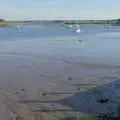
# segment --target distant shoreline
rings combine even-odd
[[[71,24],[111,24],[109,23],[114,24],[116,23],[117,25],[118,20],[120,23],[120,20],[119,19],[116,19],[112,20],[33,20],[19,21],[10,21],[8,22],[17,23],[58,23]]]
[[[26,25],[37,24],[35,25],[43,23],[49,23],[47,24],[51,23],[55,23],[68,24],[105,24],[118,25],[116,26],[120,25],[120,19],[106,20],[33,20],[19,21],[8,21],[1,19],[0,20],[0,27],[7,27],[13,25],[22,24]]]

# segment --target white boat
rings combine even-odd
[[[79,27],[78,29],[76,29],[75,33],[76,31],[76,33],[80,33],[81,31]]]
[[[74,30],[75,28],[75,31],[76,33],[80,33],[81,32],[80,25],[78,24],[76,24]]]
[[[75,24],[73,25],[69,25],[69,28],[73,30],[71,31],[77,32],[75,33],[80,33],[81,32],[80,25],[79,24]]]
[[[75,26],[76,30],[78,28],[80,28],[80,26],[81,25],[77,24]]]

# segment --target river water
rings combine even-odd
[[[116,27],[113,27],[105,28],[104,25],[81,25],[81,31],[80,33],[76,33],[66,25],[63,26],[59,24],[42,24],[40,25],[23,26],[20,28],[0,28],[0,49],[1,55],[5,54],[9,54],[24,55],[39,56],[41,53],[44,57],[48,57],[52,59],[74,59],[85,58],[84,61],[88,61],[86,60],[88,59],[94,62],[107,62],[119,64],[120,56],[119,54],[120,50],[119,46],[120,42],[120,27],[114,26]]]
[[[50,96],[46,98],[40,96],[44,92],[56,92],[54,91],[63,92],[76,92],[79,86],[82,87],[81,91],[85,91],[99,85],[108,84],[108,88],[110,88],[111,92],[107,89],[105,94],[114,101],[117,99],[118,104],[119,89],[113,86],[116,80],[119,85],[120,71],[120,26],[105,27],[104,25],[91,25],[83,24],[80,26],[81,32],[77,33],[70,28],[69,25],[55,24],[41,24],[39,25],[26,25],[19,28],[15,27],[9,28],[0,28],[0,77],[1,101],[4,101],[7,93],[8,98],[12,100],[14,98],[18,100],[24,99],[45,100],[52,100],[61,99],[57,103],[65,104],[77,110],[76,106],[81,107],[81,112],[85,112],[90,113],[105,111],[115,112],[114,107],[113,111],[109,109],[109,105],[105,107],[97,104],[93,98],[91,91],[86,92],[79,96],[72,96],[69,98],[67,94],[63,95],[60,94],[56,96]],[[91,101],[86,104],[86,94]],[[4,111],[4,106],[3,106],[0,113],[2,117]],[[21,93],[24,88],[27,92],[26,95]],[[82,106],[88,106],[87,110]],[[19,93],[21,94],[16,96],[15,93]],[[113,91],[116,96],[113,96]],[[97,97],[99,102],[100,97]],[[71,103],[67,101],[72,100]],[[2,107],[2,102],[0,102],[0,103]],[[97,91],[98,93],[103,94]],[[61,98],[65,98],[65,100]]]

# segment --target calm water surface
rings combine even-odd
[[[0,28],[0,56],[1,56],[5,55],[6,57],[10,55],[23,56],[32,56],[30,57],[40,56],[51,59],[60,60],[73,60],[77,62],[79,62],[79,60],[88,62],[88,61],[95,62],[101,62],[113,64],[119,64],[120,58],[120,46],[119,48],[120,42],[120,27],[118,27],[114,26],[110,28],[106,28],[102,25],[81,25],[81,31],[80,33],[76,33],[70,29],[67,25],[53,24],[40,24],[42,25],[27,26],[23,26],[19,29],[15,27],[13,28]],[[78,41],[81,40],[83,41]]]

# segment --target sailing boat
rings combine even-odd
[[[80,33],[81,31],[80,26],[81,25],[77,24],[75,26],[75,31],[76,33]]]

